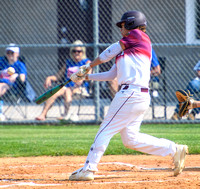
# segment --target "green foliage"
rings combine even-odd
[[[87,155],[90,148],[94,140],[96,134],[100,126],[92,125],[88,126],[82,125],[74,126],[76,125],[66,126],[33,126],[29,125],[17,126],[15,125],[11,126],[5,125],[7,126],[0,126],[0,157],[8,157],[31,156],[38,156],[47,155],[51,156],[74,155]],[[190,154],[200,154],[200,128],[198,124],[174,124],[170,125],[166,124],[157,124],[151,125],[141,125],[141,132],[144,133],[149,134],[156,137],[168,139],[180,144],[186,144],[189,146],[189,150]],[[119,133],[112,138],[108,147],[105,154],[141,154],[141,153],[124,147]]]

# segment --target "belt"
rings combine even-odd
[[[123,90],[132,89],[139,92],[144,92],[148,93],[149,91],[149,89],[147,88],[143,88],[137,87],[133,85],[126,84],[122,84],[120,88],[120,90]]]

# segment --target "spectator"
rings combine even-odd
[[[158,75],[160,75],[161,71],[160,65],[157,57],[155,52],[153,48],[152,49],[152,53],[151,70],[151,80],[150,82],[152,86],[150,87],[156,88],[154,89],[158,88],[159,80]],[[118,90],[118,87],[117,80],[115,77],[115,79],[109,82],[111,94],[112,99],[115,95],[115,94]],[[158,95],[157,91],[153,91],[155,92],[152,94]]]
[[[44,86],[47,90],[47,88],[52,86],[52,82],[60,81],[64,74],[65,79],[69,79],[70,75],[78,70],[78,67],[87,64],[91,62],[86,56],[86,48],[81,46],[77,46],[70,48],[70,59],[67,59],[66,62],[56,75],[48,76],[45,81]],[[74,84],[76,83],[71,82],[69,83],[60,90],[57,93],[47,100],[44,106],[41,114],[37,117],[36,116],[36,120],[43,121],[46,119],[46,116],[49,110],[52,106],[55,101],[58,97],[63,96],[65,100],[64,104],[65,110],[64,114],[59,118],[57,119],[69,119],[69,115],[68,113],[72,99],[72,95],[75,93],[80,93],[83,91],[80,91],[80,86],[84,88],[85,93],[87,88],[88,90],[89,84],[90,83],[81,81],[81,82]],[[76,45],[80,45],[84,44],[79,40],[77,40],[72,44]]]
[[[27,73],[25,64],[18,60],[20,52],[20,48],[15,45],[16,44],[11,43],[6,49],[6,56],[2,57],[0,57],[0,70],[2,71],[8,68],[8,67],[12,67],[15,69],[15,73],[17,74],[13,74],[11,77],[7,78],[1,78],[0,81],[0,97],[4,95],[9,88],[14,85],[17,77],[19,75],[20,80],[23,82],[25,82]]]
[[[150,88],[154,89],[153,90],[153,93],[152,93],[154,97],[158,97],[159,95],[157,90],[159,87],[159,77],[158,77],[161,73],[161,69],[160,64],[157,57],[155,52],[153,48],[152,49],[152,54],[151,69],[151,73]]]
[[[14,68],[15,72],[14,74],[9,77],[1,77],[0,80],[0,101],[1,99],[1,98],[7,91],[9,89],[12,87],[16,88],[17,85],[16,82],[17,77],[19,77],[19,80],[23,83],[24,83],[26,79],[27,73],[26,67],[24,63],[18,60],[20,52],[20,48],[13,43],[11,43],[6,49],[6,55],[2,57],[0,57],[0,69],[1,73],[5,71],[7,68],[12,67]]]
[[[187,91],[189,90],[192,95],[197,95],[197,98],[199,98],[200,90],[200,61],[199,61],[194,68],[194,70],[196,73],[197,77],[190,81],[187,86],[185,90]],[[192,110],[189,114],[187,119],[190,120],[195,120],[195,116],[200,112],[200,108],[196,108]],[[173,115],[171,119],[176,120],[182,119],[178,116],[179,107],[179,104],[177,104],[176,108]],[[195,99],[198,100],[200,99]]]
[[[151,69],[151,76],[156,76],[160,75],[161,71],[160,64],[157,57],[155,52],[153,48],[152,49],[152,54]]]

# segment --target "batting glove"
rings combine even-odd
[[[85,76],[91,69],[91,68],[90,64],[85,64],[87,65],[84,65],[80,67],[79,66],[79,71],[75,74],[78,76]]]
[[[77,73],[73,73],[70,77],[70,79],[74,82],[79,82],[85,79],[85,76],[78,76]]]

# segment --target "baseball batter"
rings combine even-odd
[[[149,154],[163,156],[169,155],[173,157],[174,165],[174,174],[175,176],[182,172],[184,166],[185,158],[188,148],[186,145],[177,145],[173,142],[169,140],[161,138],[157,138],[146,134],[140,133],[140,128],[145,112],[148,108],[150,103],[149,87],[151,58],[151,42],[146,32],[147,21],[145,15],[138,11],[129,11],[124,13],[120,21],[116,24],[120,29],[123,38],[110,46],[99,55],[94,61],[87,65],[80,67],[79,71],[71,75],[72,81],[77,82],[84,79],[88,80],[105,81],[112,80],[117,77],[118,84],[121,85],[121,89],[116,94],[111,104],[107,114],[103,121],[91,147],[83,168],[81,168],[71,174],[68,180],[94,180],[94,172],[98,171],[97,166],[111,139],[115,134],[120,133],[124,145],[128,148]],[[89,70],[95,66],[109,61],[116,56],[116,62],[108,72],[92,74],[87,74]]]

